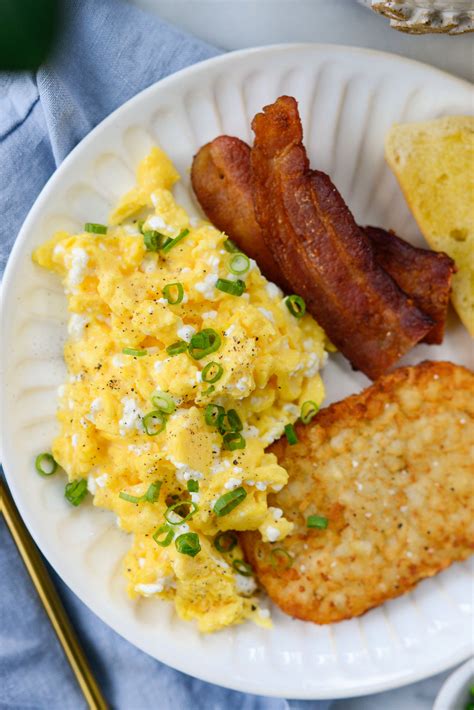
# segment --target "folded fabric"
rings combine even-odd
[[[165,76],[191,64],[217,54],[216,49],[119,0],[69,0],[65,5],[65,17],[61,39],[54,57],[35,74],[0,74],[0,274],[22,222],[45,182],[68,153],[97,123],[136,93]],[[161,664],[132,646],[95,617],[51,571],[69,614],[79,634],[107,700],[113,708],[128,710],[156,708],[160,710],[282,710],[293,707],[323,710],[329,706],[326,702],[297,702],[246,695],[196,680]],[[2,602],[0,616],[0,707],[10,710],[28,707],[43,710],[75,710],[86,706],[30,580],[4,524],[0,520],[0,573]]]

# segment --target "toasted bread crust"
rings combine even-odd
[[[426,362],[416,366],[401,368],[383,377],[363,392],[322,410],[310,425],[296,427],[299,443],[291,447],[283,438],[270,448],[289,472],[289,483],[281,492],[270,497],[270,505],[278,507],[295,526],[293,533],[280,543],[262,543],[259,533],[242,533],[241,540],[247,557],[272,600],[285,612],[298,618],[324,624],[357,616],[389,599],[410,591],[421,579],[434,575],[455,561],[466,559],[474,550],[474,520],[472,494],[474,482],[473,450],[474,442],[474,375],[465,368],[445,362]],[[290,569],[276,569],[271,565],[270,554],[277,547],[283,547],[294,557]],[[326,531],[306,528],[307,515],[320,514],[330,519]]]

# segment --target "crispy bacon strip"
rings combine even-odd
[[[435,324],[425,337],[424,342],[431,344],[440,344],[443,340],[445,324],[450,297],[452,277],[456,270],[454,261],[447,254],[414,247],[398,237],[394,232],[375,227],[366,227],[365,232],[369,237],[377,262],[385,269],[404,292],[409,295],[420,309],[431,317]]]
[[[266,277],[279,285],[285,290],[289,288],[264,240],[255,217],[251,179],[250,148],[247,144],[239,139],[228,136],[220,136],[200,149],[194,158],[191,171],[191,180],[194,191],[204,211],[211,221],[219,230],[223,231],[249,256],[255,260]]]
[[[297,284],[292,288],[285,280],[264,240],[262,232],[255,217],[250,162],[250,147],[237,137],[220,136],[201,148],[194,159],[191,174],[193,189],[204,211],[214,225],[224,232],[246,253],[257,261],[263,274],[276,283],[285,291],[297,290]],[[369,238],[378,263],[421,310],[431,317],[435,324],[425,337],[423,342],[437,344],[442,342],[455,263],[445,254],[414,247],[391,232],[375,227],[366,227],[365,232]]]
[[[252,124],[255,135],[255,142],[251,152],[251,162],[256,216],[266,243],[284,276],[304,298],[308,308],[336,346],[356,368],[375,380],[426,335],[433,325],[433,321],[414,305],[376,261],[367,236],[356,224],[350,211],[328,176],[318,171],[310,171],[308,159],[302,141],[302,129],[296,102],[292,97],[282,97],[254,117]]]

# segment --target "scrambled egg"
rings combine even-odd
[[[287,472],[265,448],[299,417],[302,404],[310,399],[319,405],[325,392],[318,372],[326,357],[324,333],[309,315],[298,318],[291,313],[279,288],[263,277],[254,261],[243,259],[245,274],[235,275],[229,266],[234,255],[225,249],[226,236],[201,219],[192,218],[176,203],[170,190],[179,177],[167,156],[156,147],[137,169],[137,186],[124,196],[111,216],[109,226],[73,235],[62,231],[34,252],[35,262],[61,275],[71,310],[65,354],[69,378],[61,388],[58,415],[61,429],[51,451],[71,480],[86,479],[95,505],[115,512],[120,528],[133,535],[133,545],[124,562],[130,596],[153,596],[173,600],[182,619],[196,620],[201,631],[209,632],[249,618],[268,626],[268,611],[259,607],[252,570],[246,565],[235,534],[227,531],[259,530],[264,541],[281,541],[293,528],[278,508],[267,507],[267,493],[280,490],[287,483]],[[219,289],[219,280],[245,288],[241,296]]]

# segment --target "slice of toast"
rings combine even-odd
[[[420,123],[394,125],[387,135],[385,145],[386,160],[396,176],[410,208],[425,238],[433,249],[446,252],[455,261],[458,271],[453,278],[452,301],[461,319],[470,333],[474,337],[474,117],[464,116],[451,116]]]
[[[360,615],[378,604],[409,591],[422,579],[434,575],[455,561],[466,559],[474,550],[474,525],[473,504],[474,466],[472,456],[474,444],[474,374],[463,367],[446,362],[425,362],[416,366],[401,368],[380,378],[368,389],[322,410],[309,425],[296,426],[298,443],[292,446],[283,438],[270,448],[289,473],[289,482],[281,492],[268,496],[276,518],[282,514],[295,525],[289,536],[272,544],[263,542],[258,532],[247,532],[240,535],[246,556],[272,600],[286,612],[298,618],[324,624]],[[307,528],[308,516],[319,516],[315,523],[323,527]]]

